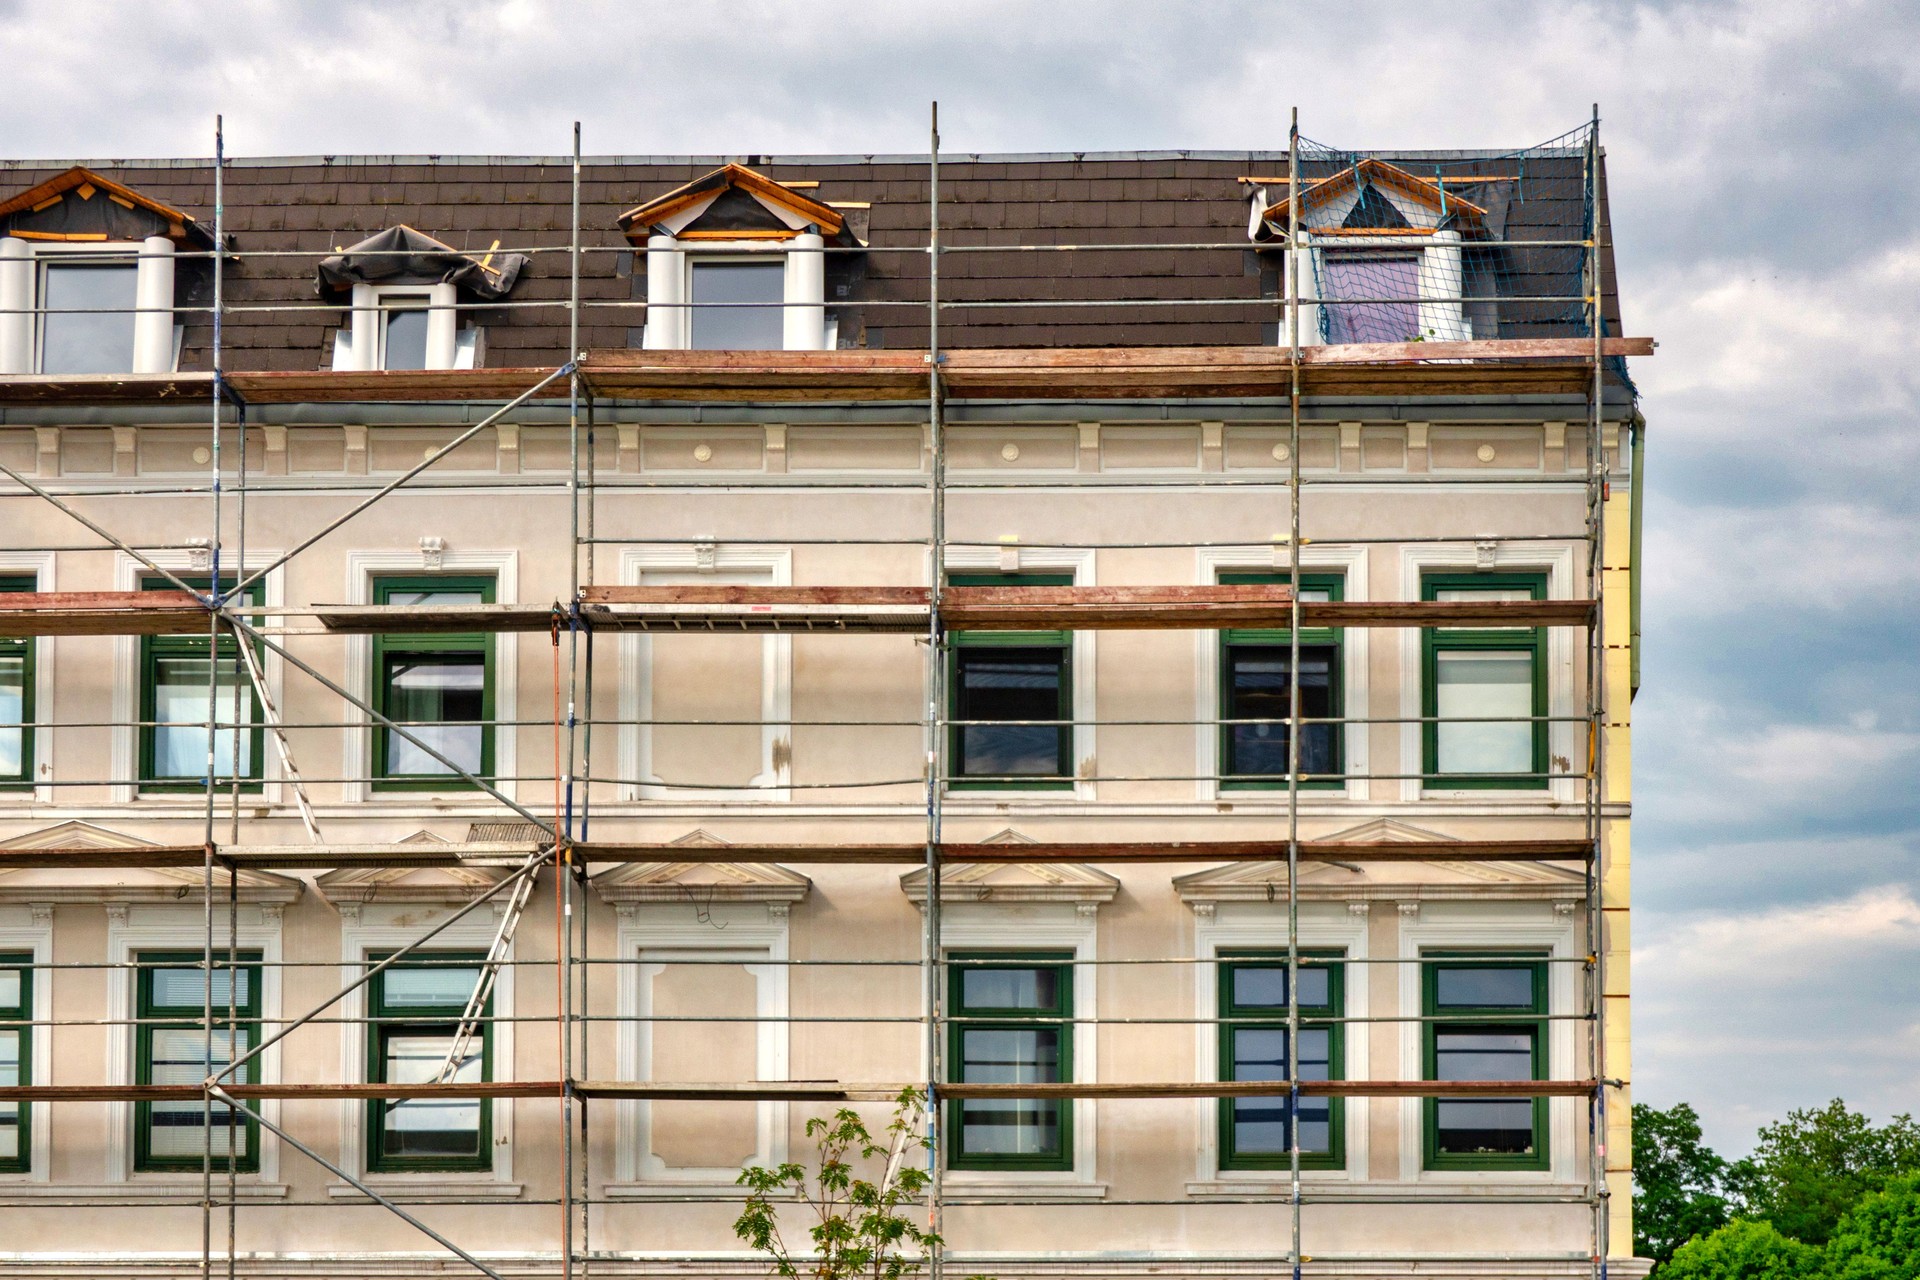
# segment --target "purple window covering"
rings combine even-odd
[[[1352,257],[1329,253],[1322,259],[1322,294],[1328,343],[1396,343],[1414,340],[1418,330],[1418,256],[1375,257]],[[1396,299],[1392,301],[1339,302],[1343,299]]]

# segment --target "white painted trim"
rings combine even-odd
[[[517,603],[517,550],[445,549],[438,569],[428,570],[417,546],[409,550],[351,550],[345,557],[347,601],[352,604],[371,604],[375,576],[387,574],[494,574],[496,603]],[[471,796],[488,812],[498,811],[498,801],[464,786],[443,792],[374,792],[371,775],[373,728],[369,726],[344,732],[341,769],[343,802],[348,805],[385,804],[391,795],[397,805],[416,803],[427,794],[453,801]],[[518,720],[518,635],[505,631],[494,633],[494,703],[496,720]],[[352,697],[371,705],[373,637],[353,634],[345,640],[346,667],[342,684]],[[501,779],[512,779],[517,773],[517,727],[497,722],[494,728],[494,772]],[[517,799],[516,782],[498,780],[494,785],[505,796]],[[341,706],[343,719],[369,719],[350,703]]]
[[[457,358],[459,319],[455,284],[398,284],[380,285],[357,283],[351,289],[351,310],[344,343],[336,339],[333,367],[367,371],[386,369],[385,326],[380,320],[393,302],[405,299],[424,299],[428,308],[428,330],[425,349],[426,369],[454,369]]]
[[[783,803],[791,801],[791,752],[780,747],[791,740],[793,677],[792,635],[783,632],[763,636],[761,672],[761,756],[759,770],[744,788],[687,792],[666,787],[653,751],[651,725],[638,723],[652,718],[653,696],[651,638],[644,633],[623,633],[619,639],[619,714],[623,722],[618,735],[620,777],[637,781],[623,787],[623,799],[647,802],[682,800],[697,806],[726,802]],[[693,546],[641,546],[621,550],[618,580],[624,584],[753,584],[783,586],[792,583],[792,550],[773,546],[719,545],[712,548],[708,567],[701,564],[705,552]]]
[[[52,637],[40,637],[33,641],[35,676],[33,695],[34,719],[42,724],[34,731],[34,757],[30,764],[31,790],[0,792],[0,808],[29,803],[46,805],[58,803],[57,792],[62,789],[52,785],[55,765],[53,751],[55,731],[48,722],[60,718],[54,700],[56,695],[55,664],[60,647]],[[36,591],[55,592],[56,552],[5,549],[0,551],[0,574],[33,574]]]
[[[136,267],[135,309],[152,306],[154,297],[164,297],[163,307],[175,306],[175,257],[172,241],[157,236],[138,241],[55,242],[8,240],[28,245],[24,254],[9,255],[11,261],[25,260],[29,264],[28,305],[45,306],[45,268],[52,259],[65,255],[123,259]],[[130,372],[170,373],[176,368],[178,327],[173,314],[155,315],[136,310],[127,315],[132,330]],[[0,372],[39,373],[43,357],[45,314],[24,317],[25,352],[0,353],[0,359],[11,365],[24,353],[24,368],[0,368]],[[16,345],[20,329],[14,329]]]
[[[620,1080],[651,1081],[651,1024],[639,1020],[651,1015],[651,980],[666,969],[662,963],[632,964],[628,960],[738,959],[756,980],[757,1078],[768,1082],[789,1077],[789,1053],[788,924],[786,904],[716,902],[707,908],[708,922],[701,922],[682,904],[624,904],[617,906],[616,954],[621,960],[616,983],[618,1006],[623,1020],[619,1025],[617,1060]],[[676,1168],[665,1165],[651,1150],[650,1104],[643,1101],[616,1102],[615,1180],[606,1187],[609,1195],[638,1198],[651,1194],[684,1195],[695,1189],[720,1195],[745,1194],[737,1185],[738,1167]],[[788,1159],[789,1103],[764,1100],[756,1104],[757,1138],[752,1164],[772,1168]]]
[[[1195,956],[1213,961],[1224,951],[1256,948],[1285,950],[1287,938],[1285,903],[1219,903],[1211,914],[1193,913]],[[1301,903],[1299,927],[1300,948],[1341,949],[1349,960],[1368,959],[1368,915],[1354,913],[1345,903]],[[1270,1183],[1277,1179],[1273,1170],[1221,1170],[1216,1099],[1200,1099],[1195,1103],[1197,1142],[1195,1183]],[[1302,1178],[1315,1182],[1351,1182],[1365,1180],[1369,1166],[1370,1099],[1348,1098],[1344,1100],[1345,1169],[1303,1171]],[[1195,1080],[1219,1080],[1219,1031],[1217,1023],[1195,1024]],[[1344,1025],[1344,1078],[1369,1080],[1367,1023],[1351,1022]],[[1196,1015],[1214,1018],[1219,1007],[1218,963],[1192,965]],[[1359,1019],[1369,1016],[1369,965],[1362,964],[1345,969],[1345,1017]]]
[[[205,808],[205,794],[139,794],[139,731],[134,722],[139,719],[141,692],[140,637],[122,636],[114,640],[114,674],[110,755],[111,803],[122,806],[138,801],[143,809],[188,808],[198,811]],[[255,803],[276,806],[290,800],[284,791],[279,754],[270,741],[272,730],[265,730],[261,753],[262,791]],[[275,706],[285,712],[284,677],[285,661],[270,648],[260,654],[262,676]],[[125,552],[114,553],[114,590],[130,592],[139,590],[140,579],[149,572],[148,567]],[[145,551],[147,558],[161,568],[189,578],[207,570],[194,568],[194,552],[176,549]],[[264,605],[271,608],[284,605],[286,565],[272,569],[264,579]],[[249,548],[248,559],[255,567],[278,560],[284,551],[274,547]],[[236,580],[232,566],[222,565],[221,582],[229,590]],[[243,807],[253,798],[243,792]]]
[[[779,260],[784,269],[781,350],[826,349],[831,322],[825,319],[823,240],[819,234],[803,232],[789,241],[743,240],[682,241],[675,237],[651,234],[647,248],[648,302],[661,310],[648,318],[648,346],[686,349],[691,345],[694,262]],[[683,213],[679,228],[690,224],[706,207]],[[793,214],[774,208],[773,213],[790,223]]]
[[[203,907],[133,904],[121,912],[107,909],[106,959],[123,966],[147,951],[202,951],[208,936]],[[281,910],[242,904],[232,944],[242,949],[258,949],[262,955],[260,1021],[262,1037],[280,1029],[282,936]],[[202,1176],[196,1172],[134,1172],[133,1167],[133,1103],[118,1101],[105,1103],[110,1116],[104,1176],[109,1183],[190,1183],[199,1187]],[[104,1079],[112,1084],[131,1084],[135,1077],[133,1027],[123,1024],[107,1028],[107,1061]],[[138,986],[132,969],[122,967],[107,972],[107,1007],[115,1018],[136,1017]],[[281,1141],[264,1124],[258,1129],[259,1172],[239,1175],[244,1183],[277,1184]],[[263,1083],[281,1080],[282,1043],[268,1046],[261,1055],[258,1079]],[[212,937],[217,954],[230,946],[226,912],[216,907]],[[280,1124],[280,1100],[261,1100],[258,1110],[270,1124]]]
[[[491,1170],[465,1173],[368,1172],[364,1104],[348,1103],[339,1107],[339,1162],[344,1169],[387,1195],[389,1187],[405,1198],[444,1196],[449,1185],[469,1190],[494,1184],[514,1187],[502,1195],[517,1196],[523,1190],[513,1183],[513,1099],[492,1099],[493,1149]],[[420,937],[458,907],[441,908],[404,903],[363,905],[358,919],[342,917],[340,986],[343,990],[363,975],[369,953],[396,950]],[[514,989],[516,942],[510,942],[492,994],[495,1018],[492,1050],[494,1079],[503,1081],[516,1078]],[[346,993],[336,1006],[342,1023],[340,1080],[363,1081],[367,1073],[367,987],[361,984]],[[495,937],[507,902],[498,894],[485,910],[477,910],[439,933],[419,954],[426,956],[445,951],[487,951]],[[347,1199],[361,1194],[345,1184],[330,1184],[329,1195],[339,1188]]]
[[[1048,573],[1071,572],[1075,587],[1096,586],[1096,552],[1087,548],[1027,548],[1009,544],[1001,546],[949,547],[945,553],[945,572],[999,573],[1009,552],[1013,553],[1019,572]],[[1071,656],[1073,667],[1072,707],[1076,720],[1096,717],[1096,631],[1082,630],[1073,632]],[[1074,801],[1085,802],[1096,800],[1098,784],[1081,779],[1083,773],[1098,770],[1096,725],[1077,722],[1073,729]],[[1002,791],[971,788],[946,793],[957,802],[991,800],[994,811],[1003,813],[1009,802],[1026,808],[1025,802],[1041,804],[1059,800],[1064,791],[1034,791],[1012,788]],[[945,733],[938,748],[943,769],[951,767]]]
[[[31,977],[31,1001],[27,1015],[38,1024],[52,1017],[55,1007],[53,987],[57,972],[45,966],[52,965],[52,907],[38,904],[0,908],[0,951],[30,953],[35,967]],[[50,1181],[50,1133],[56,1112],[50,1103],[31,1105],[29,1119],[28,1171],[0,1174],[0,1198],[19,1189],[22,1184],[40,1184]],[[52,1083],[56,1027],[36,1024],[32,1029],[28,1068],[32,1084]]]
[[[942,952],[1065,950],[1082,963],[1098,959],[1097,912],[1073,903],[1013,904],[944,902],[941,911]],[[1000,1191],[1010,1195],[1047,1194],[1105,1195],[1105,1185],[1096,1182],[1098,1099],[1073,1099],[1074,1155],[1072,1170],[1055,1172],[947,1169],[946,1184],[960,1194],[970,1195],[979,1191]],[[1081,963],[1074,968],[1072,1041],[1074,1082],[1093,1083],[1100,1079],[1097,1060],[1098,1026],[1087,1020],[1098,1018],[1098,965]],[[928,1070],[923,1043],[921,1067],[923,1078]]]
[[[1422,787],[1423,735],[1417,722],[1423,706],[1422,634],[1419,628],[1400,628],[1386,642],[1400,645],[1400,715],[1412,722],[1402,725],[1398,798],[1409,803],[1429,799],[1487,800],[1495,797],[1520,802],[1549,796],[1556,806],[1578,803],[1578,778],[1552,779],[1546,789],[1458,789]],[[1575,546],[1571,543],[1495,544],[1492,565],[1485,564],[1472,540],[1455,543],[1402,546],[1400,568],[1402,600],[1419,601],[1423,573],[1438,570],[1546,571],[1548,599],[1572,599],[1575,587]],[[1551,717],[1577,714],[1575,661],[1584,648],[1573,628],[1547,628],[1547,712]],[[1550,772],[1568,772],[1557,760],[1573,760],[1579,756],[1580,725],[1570,723],[1550,723],[1547,740]]]
[[[1540,949],[1556,961],[1577,955],[1577,912],[1562,918],[1551,903],[1462,902],[1422,902],[1416,914],[1401,913],[1398,955],[1413,959],[1427,950],[1487,950]],[[1549,1098],[1550,1169],[1543,1171],[1424,1171],[1423,1098],[1400,1100],[1401,1178],[1405,1182],[1482,1184],[1493,1182],[1570,1184],[1578,1175],[1584,1102],[1578,1098]],[[1548,1023],[1548,1078],[1570,1079],[1576,1072],[1578,1022],[1564,1019]],[[1548,1014],[1561,1015],[1577,1012],[1579,972],[1573,964],[1549,964]],[[1400,1079],[1423,1080],[1424,1024],[1413,1022],[1400,1027]],[[1398,968],[1401,1009],[1416,1013],[1422,1009],[1422,966],[1406,963]]]
[[[1196,801],[1207,803],[1229,798],[1238,809],[1245,798],[1258,802],[1259,792],[1222,791],[1218,782],[1221,765],[1218,724],[1213,724],[1220,708],[1220,643],[1217,631],[1195,631],[1195,660]],[[1302,573],[1336,571],[1345,576],[1345,600],[1360,601],[1368,599],[1369,556],[1367,546],[1303,546],[1300,559]],[[1342,639],[1343,703],[1346,716],[1369,715],[1369,628],[1348,627]],[[1196,582],[1213,585],[1221,572],[1252,571],[1287,572],[1275,565],[1275,552],[1251,548],[1198,548]],[[1306,793],[1317,799],[1364,801],[1368,784],[1364,777],[1370,770],[1370,725],[1345,725],[1344,766],[1349,777],[1343,790]]]

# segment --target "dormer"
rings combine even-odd
[[[622,214],[618,222],[631,244],[645,247],[648,309],[643,344],[648,349],[819,350],[836,345],[835,324],[825,316],[825,246],[853,243],[842,212],[741,165],[729,164]]]
[[[318,264],[316,286],[322,297],[350,301],[350,323],[336,334],[331,363],[335,370],[413,370],[478,368],[484,363],[483,329],[463,317],[462,306],[501,300],[512,291],[528,261],[525,255],[498,252],[498,240],[485,254],[462,252],[426,233],[400,223],[338,251]]]
[[[1466,341],[1476,335],[1465,297],[1464,242],[1482,231],[1487,209],[1459,195],[1460,180],[1428,179],[1374,157],[1366,157],[1326,177],[1302,181],[1299,203],[1302,278],[1299,283],[1301,344]],[[1284,184],[1255,184],[1250,233],[1255,242],[1284,244],[1291,222]]]
[[[213,237],[188,215],[78,166],[0,203],[0,373],[57,376],[112,373],[168,373],[176,368],[183,325],[176,320],[176,250],[212,250]]]

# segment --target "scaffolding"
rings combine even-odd
[[[1284,1099],[1290,1134],[1284,1192],[1243,1202],[1286,1205],[1288,1249],[1276,1256],[1182,1254],[1183,1260],[1253,1262],[1291,1273],[1354,1261],[1307,1250],[1302,1212],[1320,1193],[1302,1173],[1302,1098],[1571,1098],[1587,1104],[1586,1189],[1579,1197],[1494,1187],[1473,1203],[1585,1205],[1591,1246],[1579,1255],[1432,1255],[1433,1260],[1582,1265],[1602,1280],[1614,1255],[1609,1231],[1608,1105],[1622,1083],[1607,1072],[1607,735],[1621,722],[1607,660],[1607,542],[1609,385],[1626,387],[1624,358],[1652,353],[1650,341],[1607,335],[1598,117],[1554,151],[1579,157],[1585,228],[1577,239],[1535,242],[1572,284],[1521,299],[1557,337],[1486,338],[1430,330],[1413,341],[1368,341],[1368,307],[1408,304],[1393,269],[1302,295],[1315,240],[1432,232],[1367,224],[1366,157],[1308,143],[1291,127],[1285,177],[1247,179],[1285,192],[1264,215],[1283,290],[1259,305],[1278,319],[1280,341],[1256,348],[1005,349],[943,346],[943,316],[1002,307],[1138,306],[1141,302],[944,298],[941,259],[960,253],[1108,252],[1148,246],[943,243],[938,108],[929,134],[925,304],[926,342],[920,351],[727,352],[581,349],[582,312],[599,304],[582,298],[581,131],[573,127],[571,239],[529,251],[565,256],[568,285],[565,307],[569,359],[555,367],[403,372],[267,372],[226,369],[222,347],[227,247],[224,129],[215,136],[210,369],[207,373],[0,378],[0,403],[49,407],[204,402],[210,416],[206,485],[142,489],[207,497],[211,582],[204,588],[90,514],[70,491],[0,462],[15,495],[40,498],[99,540],[68,550],[119,551],[172,590],[0,595],[0,637],[172,635],[231,641],[247,666],[222,717],[218,662],[208,662],[203,840],[137,849],[0,848],[0,868],[198,868],[205,911],[201,1024],[207,1079],[197,1084],[0,1085],[0,1103],[163,1102],[201,1107],[201,1274],[237,1273],[236,1219],[261,1212],[240,1194],[232,1127],[253,1122],[484,1275],[501,1280],[501,1269],[264,1115],[264,1100],[554,1099],[562,1153],[552,1265],[569,1280],[607,1258],[594,1247],[598,1195],[586,1164],[589,1118],[611,1101],[879,1103],[914,1087],[927,1095],[928,1230],[943,1235],[945,1206],[979,1202],[944,1180],[945,1103],[971,1099]],[[985,1084],[948,1079],[949,959],[941,925],[948,869],[1008,863],[1225,864],[1284,861],[1287,1080]],[[633,959],[593,955],[585,910],[592,869],[663,861],[919,867],[926,878],[920,957],[920,1028],[923,1070],[917,1079],[656,1084],[594,1076],[588,1050],[591,975]],[[1284,835],[1253,839],[1001,843],[950,840],[945,828],[951,750],[950,637],[970,631],[1220,629],[1284,630],[1288,651]],[[911,784],[924,789],[924,839],[867,843],[746,842],[712,847],[594,837],[594,786],[621,779],[596,771],[594,732],[629,723],[599,710],[593,676],[595,638],[626,633],[891,635],[917,638],[924,656],[923,758],[868,786]],[[1583,1075],[1525,1082],[1300,1079],[1302,968],[1299,872],[1306,863],[1577,862],[1585,878],[1579,1008],[1550,1013],[1581,1028]],[[1271,544],[1280,584],[1164,587],[949,586],[948,551],[988,545],[949,538],[948,493],[992,485],[948,479],[948,405],[954,401],[1256,399],[1284,418],[1283,478],[1202,477],[1201,483],[1251,486],[1281,498],[1286,531]],[[611,485],[598,462],[596,407],[613,402],[782,404],[798,400],[919,406],[926,429],[924,584],[909,586],[634,586],[604,582],[602,547],[663,539],[600,534],[596,514]],[[1301,834],[1302,740],[1309,727],[1427,726],[1440,717],[1306,716],[1300,683],[1305,628],[1559,627],[1579,632],[1584,706],[1576,715],[1525,718],[1570,724],[1584,738],[1585,758],[1540,776],[1577,785],[1584,831],[1577,836],[1422,843],[1312,839]],[[1575,599],[1388,602],[1309,599],[1302,585],[1303,492],[1341,477],[1304,474],[1303,402],[1317,396],[1374,396],[1582,395],[1586,404],[1583,467],[1560,481],[1583,494],[1583,585]],[[546,605],[257,604],[247,589],[527,407],[565,404],[570,592]],[[214,974],[239,968],[239,877],[249,871],[399,866],[497,870],[493,885],[306,1013],[269,1022],[245,1054],[231,1052],[243,1022],[232,980],[219,1009]],[[302,656],[294,640],[395,633],[547,634],[555,650],[555,768],[522,773],[515,795],[451,756],[421,722],[397,721]],[[433,403],[456,399],[501,403],[263,567],[248,562],[247,505],[273,491],[248,482],[249,406],[369,401]],[[496,899],[507,903],[447,1060],[424,1084],[257,1082],[247,1066],[300,1027],[335,1020],[342,999],[405,959]],[[391,733],[538,834],[525,843],[330,844],[322,836],[306,787],[339,780],[297,770],[287,731],[345,724]],[[549,1022],[560,1070],[556,1079],[457,1082],[455,1073],[502,967],[509,942],[543,872],[553,876],[558,1009]],[[257,729],[270,733],[309,839],[303,846],[245,841],[238,769],[221,765],[218,743]],[[273,705],[256,654],[269,655],[342,700],[350,720],[291,723]],[[1351,172],[1358,195],[1343,227],[1308,226],[1302,192]],[[1100,1025],[1220,1023],[1194,1018],[1086,1018]],[[1085,541],[1083,551],[1214,544]],[[551,813],[524,799],[533,781],[554,787]],[[1070,962],[1213,964],[1200,956]],[[1433,542],[1534,541],[1465,531]],[[1204,253],[1247,246],[1201,242],[1150,247]],[[949,1274],[944,1245],[924,1258],[932,1280]],[[1314,1022],[1420,1022],[1406,1013]],[[1422,967],[1425,958],[1342,962]],[[219,1123],[230,1127],[223,1158],[212,1140]],[[1381,1193],[1351,1203],[1396,1204]]]

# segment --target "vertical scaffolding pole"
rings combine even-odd
[[[217,646],[221,616],[220,603],[221,547],[222,339],[224,199],[224,141],[222,116],[215,115],[213,293],[211,335],[212,392],[210,466],[211,526],[208,631],[207,726],[203,875],[204,935],[203,962],[203,1065],[205,1069],[202,1091],[202,1280],[212,1280],[212,1249],[213,1179],[211,1143],[213,1102],[214,1021],[213,1016],[214,915],[213,898],[214,834],[217,788]]]
[[[566,709],[567,760],[563,824],[556,832],[554,875],[559,910],[556,925],[556,987],[562,1091],[561,1109],[562,1147],[562,1278],[571,1280],[573,1263],[574,1107],[573,1039],[576,1032],[572,999],[573,896],[572,861],[574,783],[576,776],[577,716],[579,671],[581,510],[580,455],[579,289],[581,245],[581,123],[574,121],[572,134],[568,319],[569,329],[569,451],[570,565],[568,605],[568,691]]]
[[[922,961],[925,1011],[926,1105],[929,1171],[928,1228],[937,1241],[929,1247],[929,1280],[942,1280],[944,1267],[943,1213],[944,1168],[940,1086],[943,1075],[943,993],[941,879],[942,804],[945,707],[945,642],[940,616],[944,571],[945,510],[943,410],[939,336],[939,154],[938,101],[930,107],[928,280],[928,405],[930,462],[929,629],[927,634],[925,747],[927,840],[925,854],[926,885]]]
[[[1288,148],[1289,231],[1286,258],[1289,362],[1289,569],[1290,593],[1289,618],[1287,842],[1287,1055],[1289,1148],[1290,1263],[1293,1280],[1301,1280],[1302,1205],[1300,1132],[1299,917],[1298,907],[1299,833],[1298,816],[1301,718],[1300,711],[1301,548],[1300,365],[1298,310],[1299,224],[1298,107],[1291,114]]]
[[[1595,1280],[1606,1280],[1610,1245],[1610,1190],[1607,1171],[1605,917],[1606,852],[1605,793],[1607,679],[1605,613],[1606,503],[1609,495],[1608,466],[1602,434],[1604,415],[1603,221],[1600,206],[1599,110],[1595,103],[1588,140],[1587,172],[1590,227],[1588,310],[1592,344],[1592,375],[1587,435],[1589,520],[1588,588],[1595,605],[1586,656],[1590,755],[1588,787],[1588,837],[1592,842],[1588,891],[1588,930],[1591,961],[1587,976],[1589,1011],[1589,1055],[1595,1086],[1590,1112],[1589,1173],[1592,1202],[1592,1273]]]

